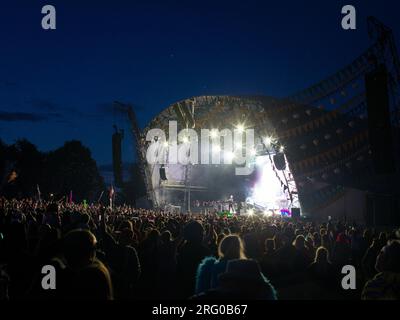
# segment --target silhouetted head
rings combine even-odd
[[[160,232],[156,229],[152,229],[148,234],[147,239],[152,242],[156,242],[158,241],[160,236]]]
[[[400,240],[394,240],[389,242],[385,247],[383,247],[377,258],[375,267],[378,272],[389,272],[400,273]]]
[[[223,258],[230,260],[237,259],[244,259],[246,258],[244,252],[243,244],[239,236],[235,235],[229,235],[225,237],[224,237],[219,246],[218,252],[220,257]]]
[[[97,242],[96,238],[90,231],[86,230],[77,229],[67,233],[64,239],[64,255],[67,261],[67,264],[73,268],[77,268],[86,266],[91,264],[94,260],[96,253],[96,246]]]
[[[56,214],[58,214],[59,210],[59,206],[58,203],[51,203],[47,206],[46,211],[47,213]]]
[[[324,247],[323,248],[322,246],[317,249],[314,262],[317,263],[329,263],[329,254],[328,250]]]
[[[167,243],[171,241],[172,240],[172,236],[170,231],[164,231],[161,235],[161,239],[163,243]]]
[[[204,229],[202,225],[199,222],[195,221],[190,221],[184,228],[184,239],[190,242],[201,243],[203,240]]]
[[[296,248],[296,249],[300,249],[304,248],[305,240],[304,236],[302,235],[298,235],[294,241],[293,244]]]
[[[385,244],[387,241],[387,236],[385,232],[381,232],[379,235],[379,241],[383,244]]]
[[[88,224],[90,220],[90,216],[88,214],[84,213],[85,214],[82,214],[80,218],[81,222],[81,223],[86,224]]]
[[[132,222],[128,220],[125,220],[121,222],[120,226],[120,230],[126,229],[127,228],[131,230],[133,230],[133,224]]]
[[[128,228],[124,228],[121,232],[119,238],[119,243],[122,245],[129,245],[131,242],[133,238],[134,234],[132,230]]]

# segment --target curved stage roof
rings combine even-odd
[[[389,78],[396,79],[395,85],[390,87],[390,94],[399,89],[400,78],[389,49],[389,42],[382,45],[382,39],[378,39],[374,44],[347,66],[318,83],[296,94],[281,99],[264,96],[203,96],[186,99],[173,104],[157,115],[144,130],[144,136],[150,129],[158,128],[168,132],[168,121],[177,121],[179,130],[187,128],[200,129],[210,129],[233,128],[238,124],[243,124],[247,127],[255,129],[256,137],[273,137],[279,145],[284,146],[290,169],[299,188],[300,199],[305,210],[314,211],[335,201],[343,195],[345,187],[376,192],[386,192],[388,187],[387,180],[375,174],[372,163],[368,132],[368,117],[366,101],[365,75],[373,69],[370,56],[378,57],[379,62],[387,66]],[[398,97],[390,103],[391,119],[394,129],[398,134],[400,102]]]

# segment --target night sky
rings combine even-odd
[[[281,97],[302,89],[320,80],[350,62],[371,44],[366,28],[366,17],[374,15],[394,30],[397,42],[400,47],[400,4],[396,1],[310,1],[228,1],[133,1],[93,1],[53,0],[41,1],[1,0],[0,6],[0,138],[10,144],[19,138],[27,138],[45,152],[60,146],[65,140],[78,139],[91,149],[93,155],[99,164],[111,163],[111,137],[113,124],[127,127],[126,119],[112,111],[111,104],[116,100],[131,103],[137,107],[138,117],[142,127],[160,111],[176,101],[198,95],[223,95],[260,94]],[[357,10],[357,31],[346,31],[341,28],[341,7],[347,4],[353,4]],[[57,12],[57,30],[41,29],[41,7],[46,4],[55,5]],[[132,159],[132,137],[127,135],[124,144],[124,160]]]

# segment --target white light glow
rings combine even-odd
[[[188,136],[187,138],[186,136],[182,138],[182,142],[186,144],[189,142]]]
[[[239,133],[243,133],[245,129],[244,126],[245,125],[240,124],[238,125],[236,126],[238,127],[236,127],[239,132]]]
[[[279,209],[288,207],[289,203],[288,198],[283,189],[280,181],[273,169],[271,162],[268,156],[260,156],[256,158],[256,163],[259,168],[260,172],[259,178],[254,187],[250,196],[251,201],[256,205],[262,207],[266,209]],[[280,171],[276,174],[278,174],[281,180],[284,181],[283,173]]]
[[[264,140],[264,144],[265,142],[266,146],[270,146],[272,142],[272,138],[271,137],[266,137]]]
[[[266,210],[263,212],[266,217],[272,217],[274,214],[274,212],[270,210]]]
[[[235,157],[234,153],[232,152],[226,152],[225,155],[225,159],[228,161],[230,161],[234,159]]]
[[[256,160],[256,164],[257,166],[261,166],[265,165],[266,161],[266,157],[257,157]]]
[[[214,139],[218,137],[218,131],[215,129],[211,130],[211,131],[210,135],[212,139]]]
[[[213,153],[217,153],[221,152],[221,148],[220,145],[213,145],[212,149],[213,151]]]

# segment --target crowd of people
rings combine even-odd
[[[193,201],[192,205],[192,209],[195,211],[199,211],[195,209],[202,209],[202,211],[200,212],[210,213],[214,211],[220,211],[218,212],[226,211],[237,212],[240,207],[239,203],[235,202],[233,199],[233,195],[232,198],[230,198],[226,200],[213,200],[201,201],[197,200]]]
[[[19,200],[0,198],[0,299],[201,299],[251,299],[264,300],[287,299],[400,299],[400,233],[396,230],[376,230],[340,221],[316,222],[254,215],[226,217],[215,213],[203,214],[172,214],[157,210],[140,209],[127,206],[120,206],[112,208],[95,205],[41,201],[30,199]],[[44,290],[42,284],[42,267],[49,264],[55,268],[57,277],[56,290]],[[342,268],[347,264],[356,268],[356,290],[345,290],[342,285]]]

